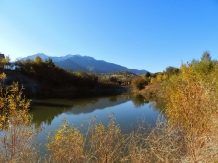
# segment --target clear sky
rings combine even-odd
[[[18,58],[39,53],[43,53],[50,56],[63,56],[69,54],[79,54],[83,56],[90,56],[99,60],[103,60],[121,65],[130,68],[145,69],[151,72],[163,71],[166,67],[171,66],[180,67],[182,61],[186,63],[194,58],[199,59],[204,51],[209,51],[213,59],[218,59],[218,0],[0,0],[0,52],[10,56],[14,60]]]

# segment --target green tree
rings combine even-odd
[[[136,77],[132,79],[131,85],[132,85],[134,89],[139,90],[143,89],[147,84],[148,86],[148,81],[147,81],[141,77]]]
[[[151,75],[151,73],[150,72],[146,72],[145,76],[148,77],[152,76]]]
[[[53,59],[49,58],[45,60],[46,65],[47,64],[49,68],[54,68],[55,66],[55,65],[52,60]]]
[[[166,74],[169,76],[171,76],[175,74],[178,74],[179,73],[179,69],[175,67],[170,66],[166,68],[164,72]]]
[[[211,62],[211,59],[210,54],[207,50],[206,52],[204,52],[201,58],[201,62]]]
[[[109,78],[110,81],[115,83],[118,82],[118,78],[114,76],[113,76]]]

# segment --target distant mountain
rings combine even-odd
[[[36,54],[22,58],[22,60],[30,59],[33,60],[38,56],[43,60],[45,60],[49,58],[52,58],[42,53],[38,53]]]
[[[36,58],[36,56],[40,56],[39,57],[43,59],[41,60],[47,60],[45,59],[51,58],[53,62],[58,62],[63,61],[75,56],[81,57],[83,57],[78,54],[74,55],[69,54],[65,56],[57,57],[48,56],[43,53],[38,53],[36,54],[22,58],[22,60],[31,59],[32,60]]]
[[[128,70],[128,68],[112,63],[110,63],[100,60],[95,60],[94,58],[86,56],[81,57],[81,56],[76,55],[74,56],[70,58],[68,58],[80,65],[84,67],[86,67],[87,70],[92,69],[93,69],[94,72],[101,73],[109,73],[118,71],[123,70]]]
[[[111,63],[101,60],[97,60],[92,57],[86,56],[68,54],[68,55],[60,57],[56,57],[48,56],[42,53],[37,53],[39,54],[35,54],[21,59],[23,60],[30,59],[35,59],[37,55],[38,56],[44,60],[51,58],[55,65],[56,65],[64,69],[68,69],[70,70],[77,71],[79,70],[88,72],[105,73],[111,73],[119,71],[129,71],[136,74],[144,74],[149,71],[144,70],[130,69],[129,69],[123,66],[117,64]]]
[[[145,74],[149,71],[144,70],[132,69],[127,70],[135,74]]]
[[[68,59],[61,61],[57,62],[57,61],[52,63],[54,63],[54,64],[64,69],[72,70],[76,71],[80,71],[78,70],[83,71],[87,71],[85,67],[81,66],[69,59]]]

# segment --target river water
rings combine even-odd
[[[46,141],[47,134],[51,131],[53,132],[58,129],[64,118],[71,124],[79,128],[83,123],[82,133],[86,131],[88,122],[94,117],[97,117],[97,122],[102,121],[104,125],[107,125],[108,119],[108,114],[114,114],[117,124],[119,124],[122,132],[125,134],[127,134],[133,131],[143,121],[150,125],[154,125],[157,119],[160,115],[159,110],[152,107],[155,102],[147,102],[141,95],[134,96],[130,94],[122,94],[122,95],[103,97],[94,98],[66,99],[53,99],[33,100],[31,105],[30,112],[33,116],[33,121],[34,125],[43,127],[42,132],[38,135],[38,140],[41,144],[40,151],[44,152],[45,148],[44,145]]]

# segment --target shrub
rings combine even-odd
[[[30,101],[25,99],[22,95],[22,89],[19,89],[18,83],[13,83],[10,87],[6,88],[0,88],[0,108],[1,112],[0,117],[0,126],[1,130],[0,135],[0,162],[25,162],[28,160],[32,160],[37,161],[38,157],[38,146],[36,143],[36,137],[41,130],[41,128],[36,129],[32,125],[32,117],[28,113],[28,109]]]
[[[122,152],[121,147],[123,144],[124,140],[124,136],[121,132],[119,125],[116,125],[115,120],[112,114],[109,114],[107,128],[105,128],[102,122],[96,123],[94,124],[92,128],[90,128],[90,138],[88,148],[91,155],[90,160],[93,162],[115,162],[120,160],[120,153]]]
[[[134,79],[133,77],[131,84],[134,89],[139,90],[143,89],[147,84],[148,86],[148,82],[144,79],[141,77],[135,77]]]
[[[70,128],[68,123],[65,118],[59,129],[55,131],[55,133],[53,137],[52,137],[51,133],[49,134],[48,139],[47,147],[50,152],[49,159],[50,162],[58,162],[56,163],[63,162],[83,162],[84,154],[84,140],[83,135],[80,133],[79,129],[76,128],[72,125]]]
[[[217,61],[210,60],[210,57],[206,56],[200,61],[194,61],[190,64],[182,64],[180,71],[180,74],[171,76],[171,78],[163,84],[163,88],[162,97],[164,97],[166,104],[166,115],[168,119],[170,125],[182,132],[184,136],[185,142],[187,146],[188,152],[186,157],[186,161],[195,162],[210,162],[214,161],[214,157],[218,155],[217,144],[218,146],[217,129],[218,125],[217,121],[218,95],[218,91],[217,87],[218,83],[216,75],[218,71],[218,66]]]

